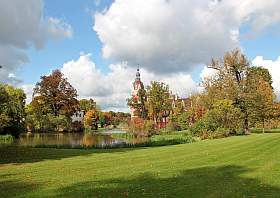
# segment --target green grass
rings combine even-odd
[[[280,129],[278,128],[274,129],[264,129],[264,133],[280,133]],[[250,132],[255,133],[263,133],[263,129],[261,128],[255,128],[250,130],[252,131]]]
[[[190,144],[183,144],[171,146],[144,148],[101,150],[58,149],[36,148],[22,148],[10,147],[0,148],[0,197],[103,197],[142,197],[230,197],[279,197],[280,193],[280,134],[256,134],[244,136],[239,136],[221,139],[200,141]]]

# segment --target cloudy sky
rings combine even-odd
[[[85,0],[81,1],[57,0],[0,0],[0,63],[3,67],[0,71],[0,82],[9,83],[24,89],[28,96],[31,96],[34,84],[39,81],[40,76],[48,74],[54,69],[59,68],[78,91],[79,98],[94,98],[104,110],[112,110],[127,111],[126,98],[129,96],[137,65],[140,63],[141,77],[146,85],[152,80],[163,81],[170,85],[173,92],[185,97],[198,91],[200,79],[211,74],[211,70],[204,68],[212,57],[220,57],[227,51],[238,47],[243,50],[254,65],[263,66],[271,72],[274,81],[273,85],[279,98],[280,93],[280,5],[278,0],[152,0],[147,1],[139,0]]]

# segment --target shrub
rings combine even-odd
[[[176,131],[180,131],[181,129],[180,125],[176,122],[172,122],[172,121],[168,123],[166,127],[166,131],[169,132]]]
[[[146,132],[146,136],[150,137],[151,136],[157,133],[157,130],[156,130],[154,122],[150,120],[145,120],[144,123],[144,129]]]
[[[218,128],[212,133],[211,134],[211,138],[213,139],[227,137],[231,134],[230,133],[229,129],[218,127],[220,128]]]
[[[8,144],[13,142],[14,138],[12,135],[7,135],[9,134],[5,135],[0,135],[0,144]]]
[[[201,119],[196,122],[194,124],[191,128],[191,130],[190,128],[192,134],[198,136],[200,136],[206,133],[208,133],[207,130],[208,132],[207,127],[205,121],[202,119]]]
[[[129,126],[130,130],[129,131],[136,137],[148,137],[152,136],[152,135],[157,133],[157,131],[154,122],[150,120],[144,120],[140,118],[136,118],[131,121]]]

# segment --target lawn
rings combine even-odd
[[[39,148],[26,148],[4,147],[0,148],[0,197],[119,197],[214,197],[280,197],[280,134],[256,134],[245,136],[239,136],[222,139],[200,141],[190,144],[183,144],[171,146],[127,149],[98,150],[59,149]]]

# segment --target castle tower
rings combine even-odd
[[[135,81],[133,82],[133,86],[131,94],[132,95],[133,103],[140,103],[140,101],[138,97],[138,92],[142,89],[144,89],[144,86],[140,78],[139,65],[137,69]],[[136,111],[133,106],[130,106],[131,115],[131,119],[139,117],[136,113]]]

